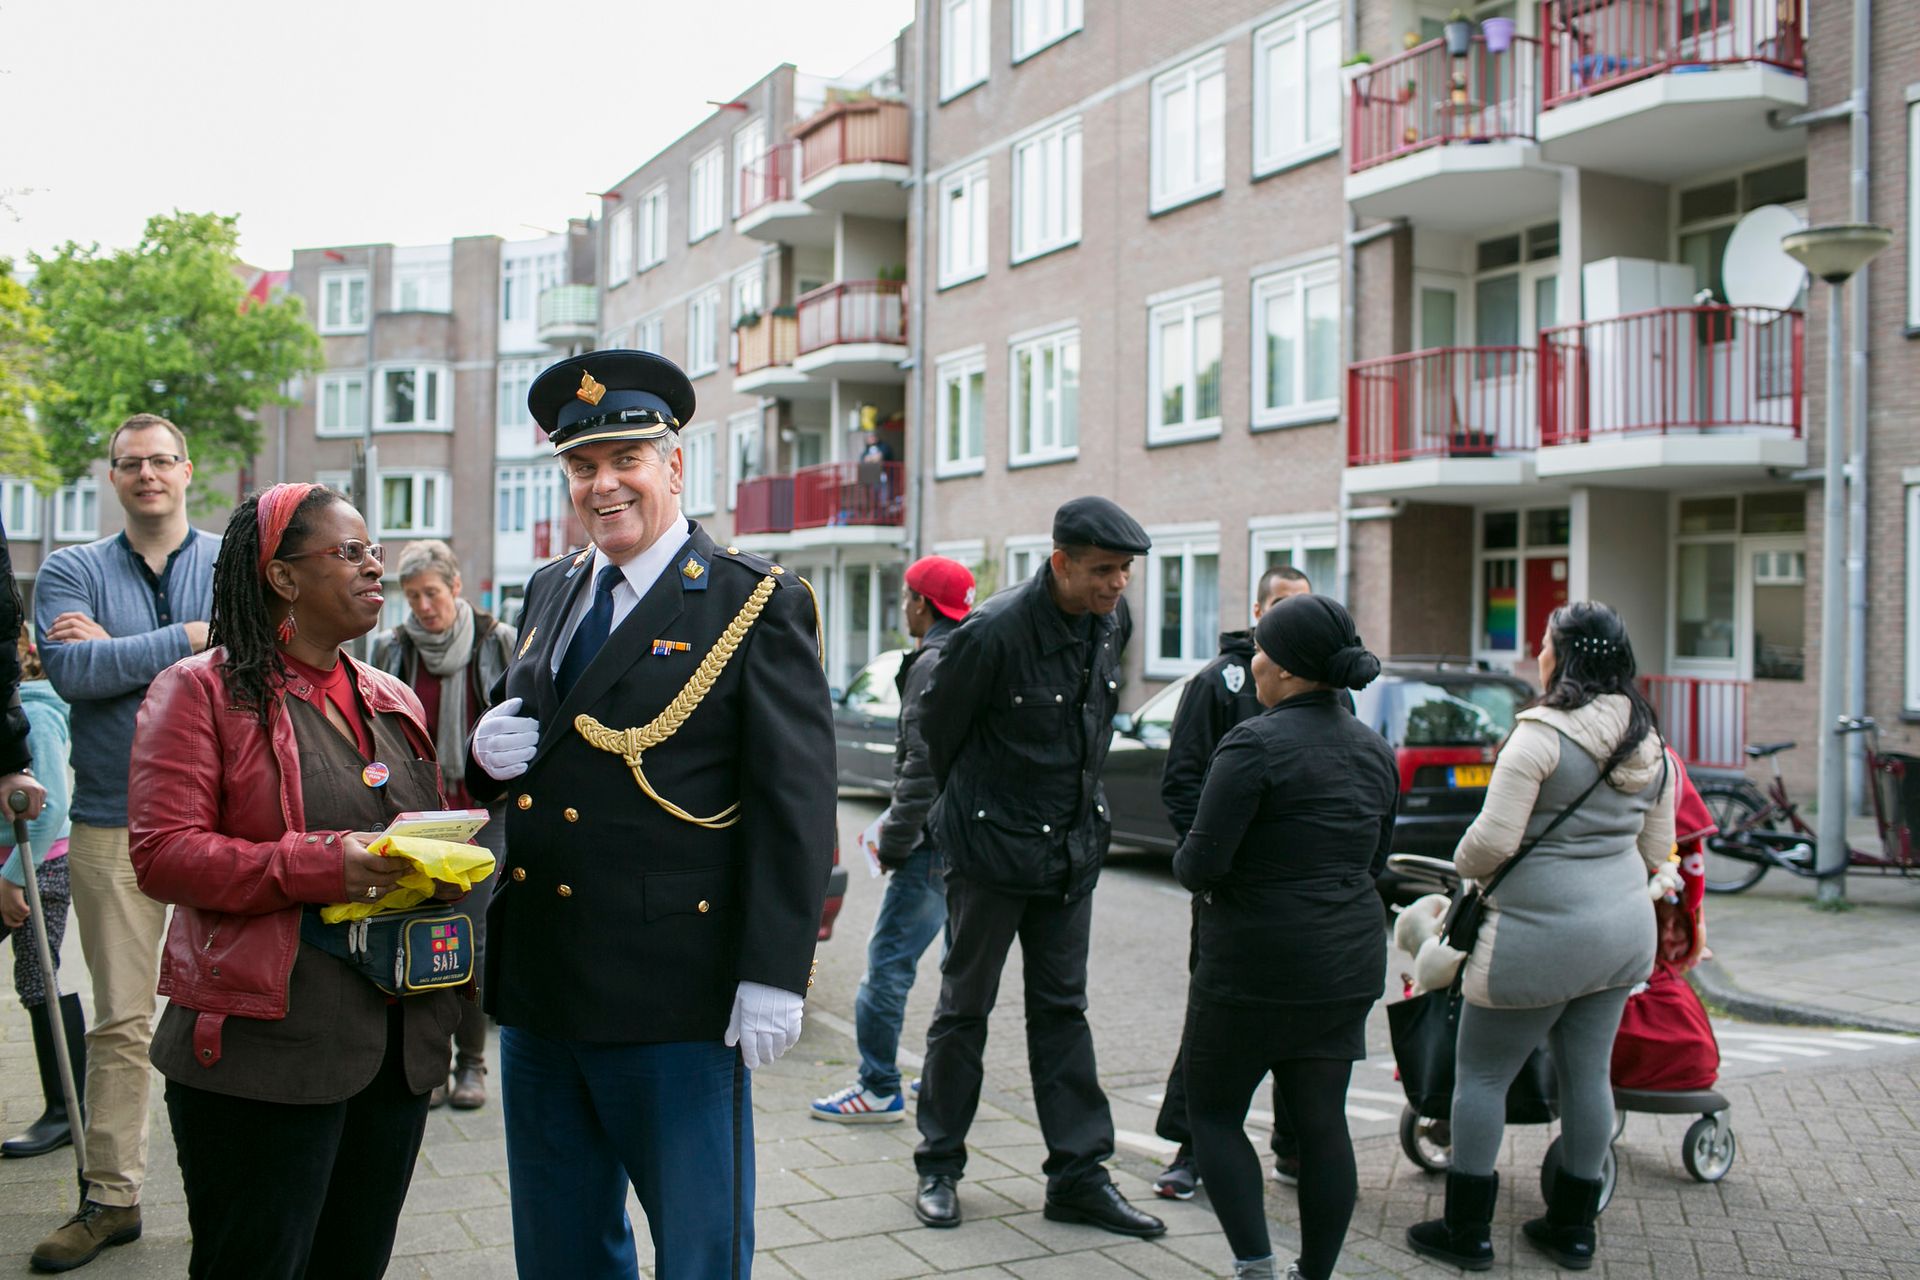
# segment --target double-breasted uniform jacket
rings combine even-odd
[[[552,653],[579,594],[592,589],[592,550],[544,565],[528,582],[519,646],[490,699],[523,698],[520,713],[540,722],[538,752],[525,773],[501,784],[469,759],[467,785],[475,800],[506,802],[506,845],[487,918],[484,1004],[500,1023],[557,1037],[603,1042],[719,1040],[725,1033],[737,983],[746,980],[806,994],[836,836],[834,740],[814,597],[798,575],[734,547],[720,548],[696,525],[665,571],[610,636],[564,700],[554,689]]]

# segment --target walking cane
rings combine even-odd
[[[19,851],[29,911],[29,924],[44,982],[55,1056],[66,1106],[70,1131],[84,1199],[84,1177],[86,1165],[84,1123],[68,1048],[58,979],[47,931],[47,918],[43,908],[25,814],[29,801],[25,790],[16,790],[9,795],[15,844]]]

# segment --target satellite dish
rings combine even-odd
[[[1722,270],[1725,292],[1730,305],[1772,309],[1753,316],[1752,323],[1767,324],[1777,317],[1778,312],[1792,306],[1804,287],[1807,271],[1780,247],[1783,237],[1806,226],[1803,220],[1785,206],[1769,205],[1753,209],[1735,225],[1723,253]]]

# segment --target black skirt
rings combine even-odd
[[[1324,1004],[1278,1005],[1231,1004],[1209,999],[1196,993],[1190,997],[1184,1038],[1191,1051],[1194,1046],[1254,1052],[1265,1062],[1305,1059],[1359,1060],[1366,1057],[1366,1020],[1375,1000],[1350,1000]]]

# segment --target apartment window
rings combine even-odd
[[[393,310],[401,312],[418,311],[443,313],[450,311],[452,279],[450,256],[442,252],[410,261],[401,258],[402,250],[396,250],[392,271]]]
[[[736,130],[733,135],[733,184],[734,214],[736,218],[764,201],[767,196],[767,171],[760,163],[768,149],[765,119],[756,119]]]
[[[1078,456],[1078,389],[1080,346],[1078,329],[1072,329],[1014,344],[1011,350],[1010,449],[1013,466],[1060,461]]]
[[[1168,443],[1218,435],[1220,430],[1221,329],[1219,292],[1211,291],[1154,306],[1149,312],[1148,443]]]
[[[712,514],[716,510],[715,489],[716,461],[716,428],[713,423],[692,425],[679,434],[683,458],[683,483],[682,506],[688,515]]]
[[[500,319],[504,323],[522,322],[534,317],[539,295],[547,289],[566,283],[566,258],[564,251],[534,255],[503,258]]]
[[[941,97],[943,102],[988,78],[990,0],[942,0],[941,55]]]
[[[1254,43],[1254,171],[1257,176],[1338,149],[1341,134],[1340,9],[1336,3],[1307,6],[1257,32]]]
[[[1694,669],[1761,680],[1804,680],[1806,665],[1805,491],[1795,489],[1761,493],[1683,498],[1677,504],[1672,610],[1675,660]]]
[[[70,541],[90,540],[99,537],[99,483],[94,477],[84,477],[58,489],[55,500],[55,539]]]
[[[1053,543],[1049,536],[1008,537],[1005,546],[1006,575],[1003,589],[1017,586],[1030,580],[1049,560]]]
[[[316,434],[323,436],[348,436],[362,434],[366,428],[367,402],[367,383],[364,371],[324,373],[317,380],[317,409]]]
[[[1155,531],[1147,565],[1147,610],[1149,618],[1146,672],[1149,678],[1171,679],[1195,671],[1213,656],[1220,625],[1219,546],[1217,529],[1200,532]]]
[[[1329,419],[1339,411],[1339,303],[1337,262],[1331,261],[1256,279],[1253,290],[1253,420],[1256,427]]]
[[[496,423],[500,427],[516,427],[529,422],[527,399],[531,384],[541,368],[540,360],[502,360],[497,367]]]
[[[724,214],[724,147],[716,146],[693,160],[689,169],[689,243],[696,242],[719,230]]]
[[[937,414],[938,451],[936,473],[942,476],[977,474],[984,469],[985,383],[985,355],[976,351],[963,356],[945,358],[937,364],[938,395]]]
[[[1018,262],[1079,241],[1081,230],[1081,124],[1077,117],[1022,140],[1013,147],[1014,189],[1013,193],[1014,261]]]
[[[369,274],[364,271],[324,272],[321,277],[321,309],[319,331],[324,334],[360,332],[365,330],[368,320],[367,296],[369,285]]]
[[[657,314],[642,319],[636,323],[633,338],[633,349],[649,352],[660,353],[663,343],[663,318]]]
[[[446,537],[450,532],[448,511],[450,486],[447,473],[439,471],[383,471],[381,475],[381,504],[380,517],[381,537]]]
[[[552,537],[556,516],[565,509],[565,481],[558,468],[549,465],[499,467],[496,478],[496,532],[503,534],[535,534],[532,556],[539,559],[552,555]]]
[[[732,303],[731,322],[737,326],[744,319],[759,316],[764,309],[765,295],[765,272],[757,261],[753,266],[735,275],[732,281]]]
[[[1908,105],[1908,145],[1909,149],[1907,210],[1908,234],[1904,248],[1908,266],[1908,305],[1907,322],[1909,329],[1920,329],[1920,246],[1920,194],[1920,100],[1914,100]],[[1909,645],[1914,644],[1912,626],[1908,628]],[[1913,679],[1914,662],[1909,661],[1910,683]],[[1908,705],[1914,705],[1914,699],[1910,696]],[[1913,564],[1913,557],[1909,555],[1909,564]]]
[[[634,225],[634,208],[629,205],[615,210],[606,220],[606,288],[613,288],[623,284],[633,273]]]
[[[1906,501],[1905,696],[1905,708],[1910,711],[1920,711],[1920,473],[1909,472],[1905,491]]]
[[[1163,74],[1153,81],[1151,105],[1151,210],[1156,213],[1220,191],[1224,181],[1224,53],[1217,51]]]
[[[733,509],[739,485],[763,471],[761,464],[762,420],[761,410],[755,409],[736,414],[728,421],[728,444],[729,448],[727,502],[728,509]]]
[[[22,479],[0,478],[0,518],[9,537],[19,539],[39,536],[39,502],[37,493],[31,482]]]
[[[982,162],[972,167],[947,177],[941,183],[939,285],[945,287],[980,277],[987,270],[988,165]]]
[[[379,417],[375,428],[380,430],[451,430],[451,423],[447,403],[446,371],[443,366],[422,365],[384,368],[380,372]]]
[[[1083,25],[1082,0],[1014,0],[1012,29],[1012,60],[1017,63],[1080,29]]]
[[[1552,610],[1568,598],[1571,513],[1567,507],[1538,507],[1524,510],[1486,510],[1479,513],[1478,543],[1479,555],[1478,653],[1535,656],[1545,623]]]
[[[1334,515],[1323,515],[1259,518],[1249,522],[1250,542],[1248,594],[1250,600],[1258,598],[1260,580],[1268,570],[1281,567],[1293,568],[1305,574],[1314,593],[1338,599],[1343,595],[1337,573],[1337,528]]]
[[[720,295],[717,289],[695,295],[688,303],[688,351],[686,372],[692,377],[712,373],[717,367],[717,327]]]
[[[645,193],[638,203],[638,269],[643,271],[665,261],[667,254],[668,188],[663,182]]]
[[[355,501],[352,489],[353,482],[352,471],[315,471],[314,482],[320,486],[338,493],[350,501]]]

